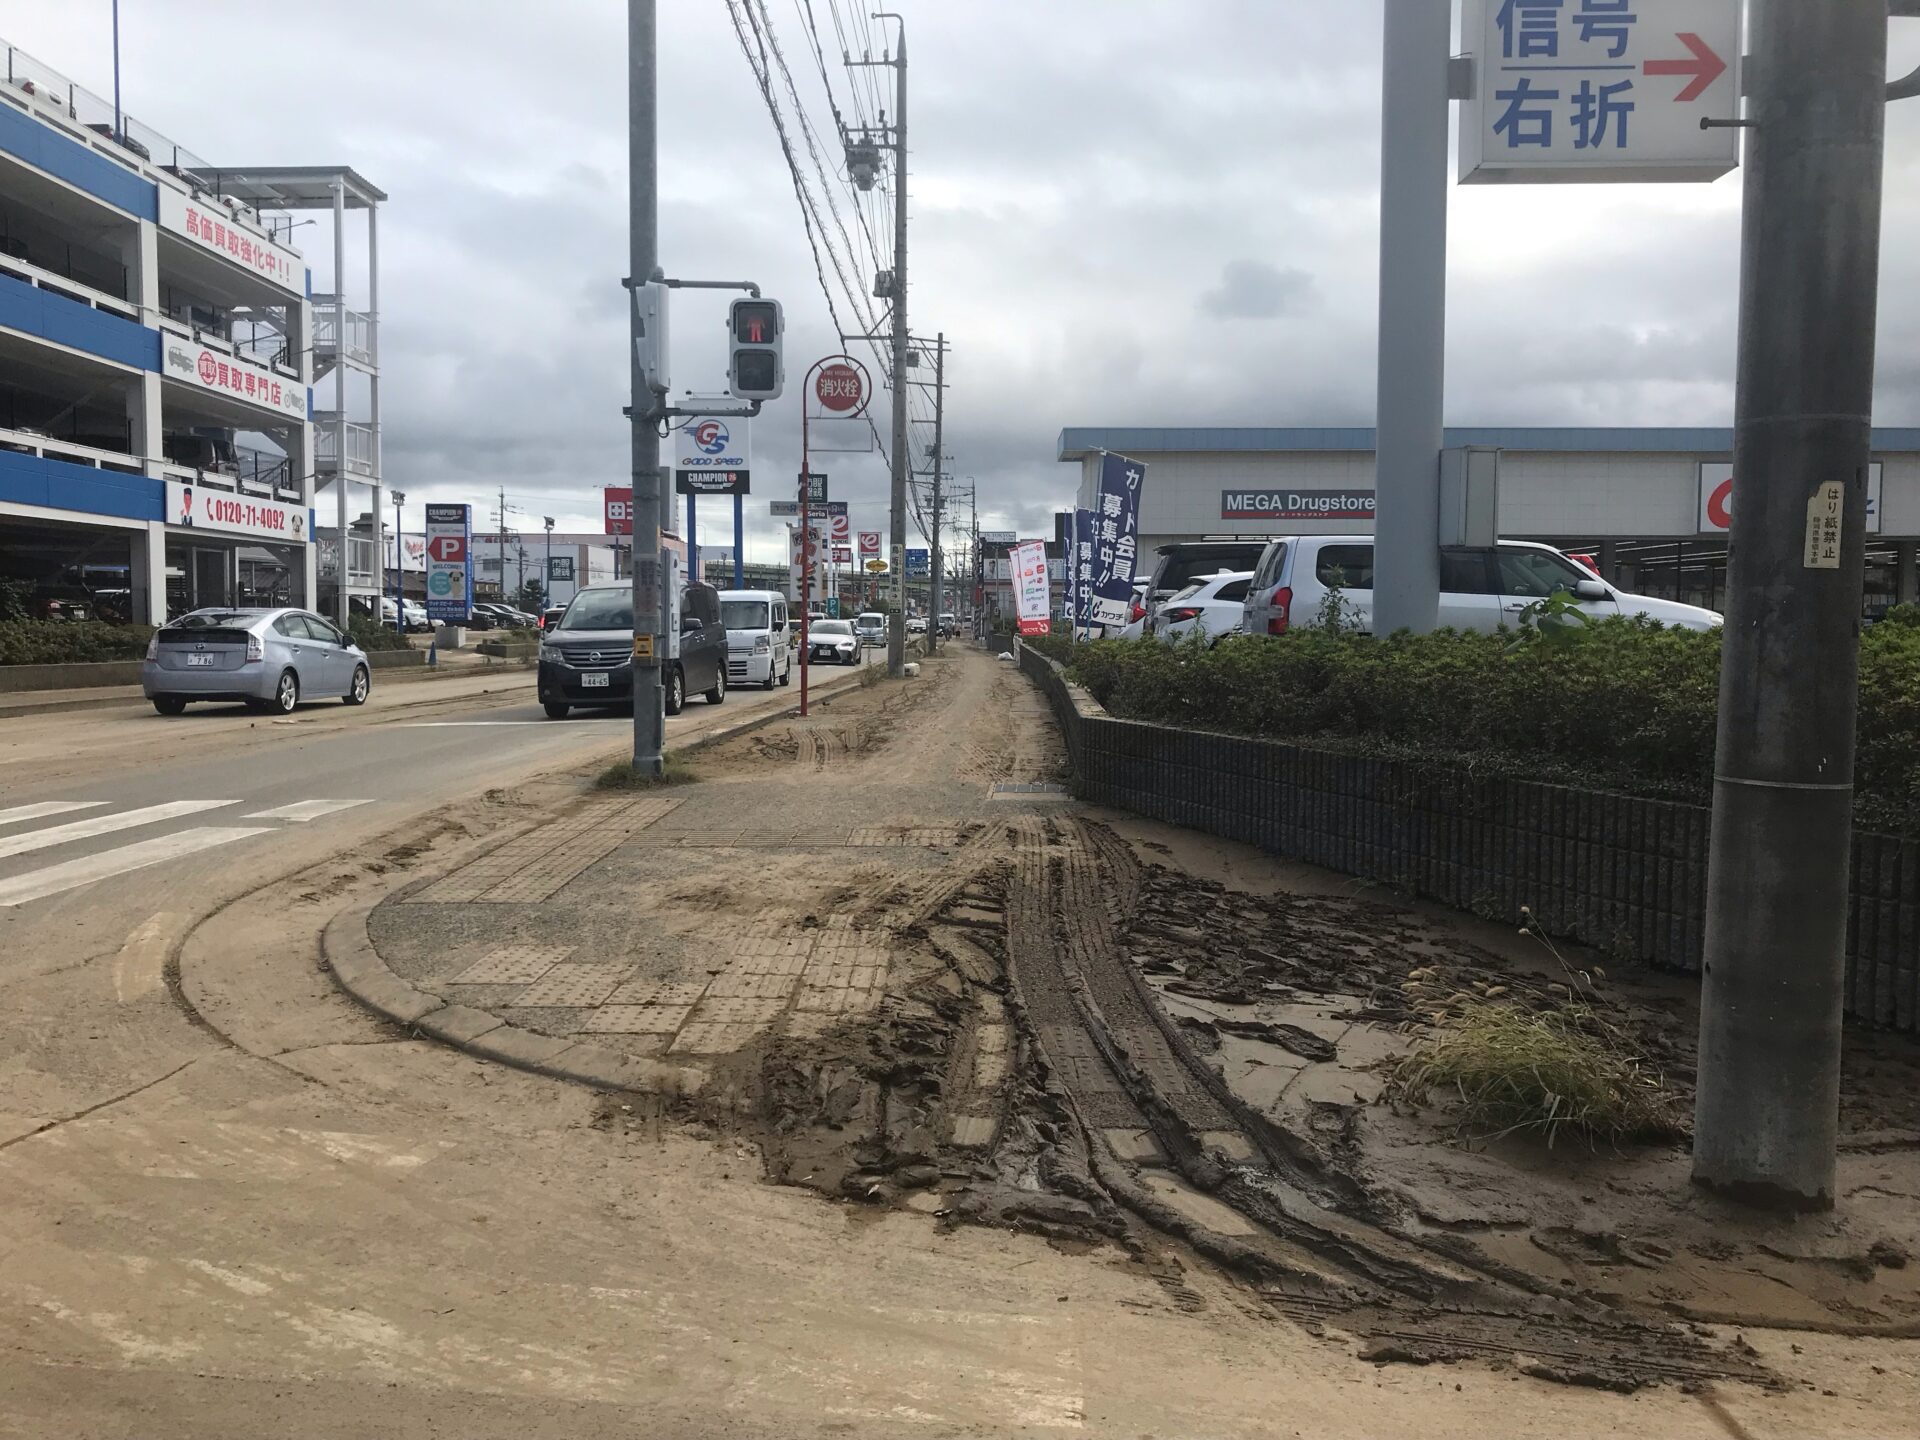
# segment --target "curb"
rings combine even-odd
[[[501,1020],[487,1012],[446,1001],[420,989],[393,972],[375,950],[366,925],[375,905],[361,905],[342,912],[329,922],[322,936],[322,958],[337,985],[358,1003],[379,1016],[466,1053],[513,1068],[610,1092],[646,1092],[681,1099],[695,1098],[707,1084],[704,1071],[625,1054],[601,1046],[543,1035]]]
[[[16,705],[0,703],[0,723],[10,718],[127,706],[144,707],[148,702],[144,696],[119,694],[54,701],[29,702]],[[403,667],[377,677],[382,685],[393,683],[406,685],[429,684],[442,678],[432,667]],[[471,697],[425,695],[405,702],[395,708]],[[487,669],[476,667],[475,676],[486,676]],[[535,683],[532,672],[527,670],[528,685]],[[447,675],[448,680],[468,678],[462,675]],[[504,673],[493,678],[506,682]],[[509,667],[496,667],[505,672]],[[17,694],[33,694],[23,690]]]
[[[586,1042],[551,1037],[514,1025],[480,1009],[446,1001],[397,975],[376,951],[367,928],[370,915],[389,895],[343,911],[328,922],[321,938],[322,962],[338,987],[373,1014],[466,1053],[524,1071],[609,1092],[643,1092],[690,1100],[702,1093],[708,1078],[705,1070],[634,1056]],[[750,732],[797,713],[798,699],[793,704],[700,734],[680,749],[684,754]],[[864,672],[857,672],[812,691],[809,700],[835,694],[860,683]]]

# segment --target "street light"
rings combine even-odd
[[[404,591],[404,544],[401,515],[406,495],[397,489],[392,492],[395,514],[396,633],[405,636]]]
[[[553,578],[552,563],[552,535],[555,524],[554,517],[544,516],[543,521],[546,537],[546,556],[545,571],[542,584],[542,609],[550,608],[552,604],[551,589]]]

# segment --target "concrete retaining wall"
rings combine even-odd
[[[15,693],[31,691],[129,685],[139,683],[141,661],[127,661],[62,664],[0,666],[0,693]]]
[[[1519,925],[1525,906],[1543,929],[1626,959],[1697,972],[1702,958],[1710,812],[1704,807],[1473,774],[1241,737],[1183,730],[1111,717],[1042,654],[1021,646],[1021,667],[1042,686],[1063,732],[1079,797],[1372,880],[1489,918]],[[1920,1030],[1920,843],[1858,831],[1855,835],[1848,955],[1848,1012],[1861,1021],[1910,1032]]]

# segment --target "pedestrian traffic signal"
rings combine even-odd
[[[764,299],[743,299],[732,302],[729,321],[730,337],[729,390],[732,395],[740,399],[769,400],[778,398],[783,391],[784,377],[782,350],[783,319],[780,302]]]

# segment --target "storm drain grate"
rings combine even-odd
[[[1071,794],[1066,786],[1056,783],[998,782],[990,787],[988,799],[1061,800],[1071,799]]]

